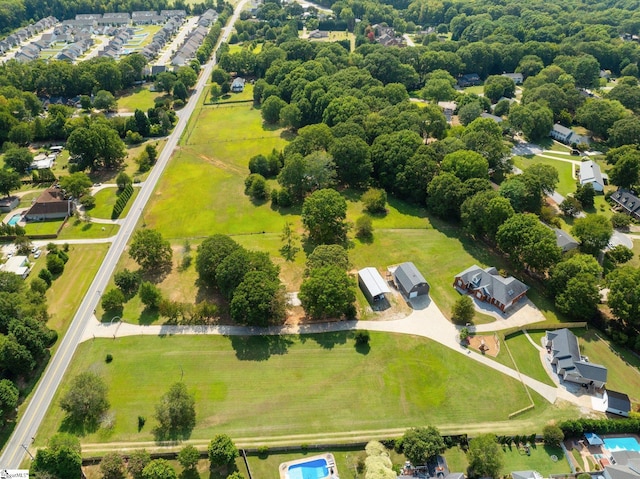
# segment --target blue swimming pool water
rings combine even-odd
[[[21,215],[17,214],[11,217],[7,224],[10,226],[14,226],[20,221]]]
[[[631,451],[636,451],[640,452],[640,445],[636,439],[632,437],[624,437],[622,438],[605,438],[604,441],[605,447],[610,451],[618,451],[622,450]]]
[[[288,467],[289,479],[325,479],[328,475],[327,461],[324,459],[317,459],[307,462],[293,465]]]

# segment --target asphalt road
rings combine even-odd
[[[20,421],[15,428],[0,457],[0,469],[17,469],[20,465],[33,441],[55,393],[82,337],[83,333],[122,254],[158,181],[169,161],[211,75],[216,60],[215,55],[203,68],[190,100],[179,115],[179,119],[175,127],[149,176],[142,187],[129,213],[123,222],[119,232],[115,237],[103,262],[85,296],[55,354],[49,363]],[[249,0],[242,0],[237,6],[227,27],[223,29],[219,42],[226,42],[241,11]]]

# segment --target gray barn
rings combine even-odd
[[[429,285],[425,279],[412,262],[405,262],[398,266],[393,273],[394,282],[403,294],[410,299],[421,295],[425,295],[429,293]]]

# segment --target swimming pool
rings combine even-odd
[[[20,221],[21,217],[21,215],[19,214],[14,214],[9,220],[7,224],[10,226],[14,226]]]
[[[321,458],[288,466],[288,475],[289,479],[324,479],[328,477],[329,473],[326,459]]]
[[[619,451],[623,450],[630,451],[635,451],[640,452],[640,445],[637,440],[633,437],[622,437],[620,438],[605,438],[604,441],[605,447],[610,451]]]

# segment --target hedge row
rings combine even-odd
[[[117,219],[123,211],[128,201],[131,197],[134,190],[132,185],[129,182],[119,196],[113,208],[111,219]]]
[[[640,433],[640,419],[635,418],[625,419],[584,419],[568,420],[559,424],[566,437],[577,437],[587,432],[592,432],[598,434],[607,434]]]

